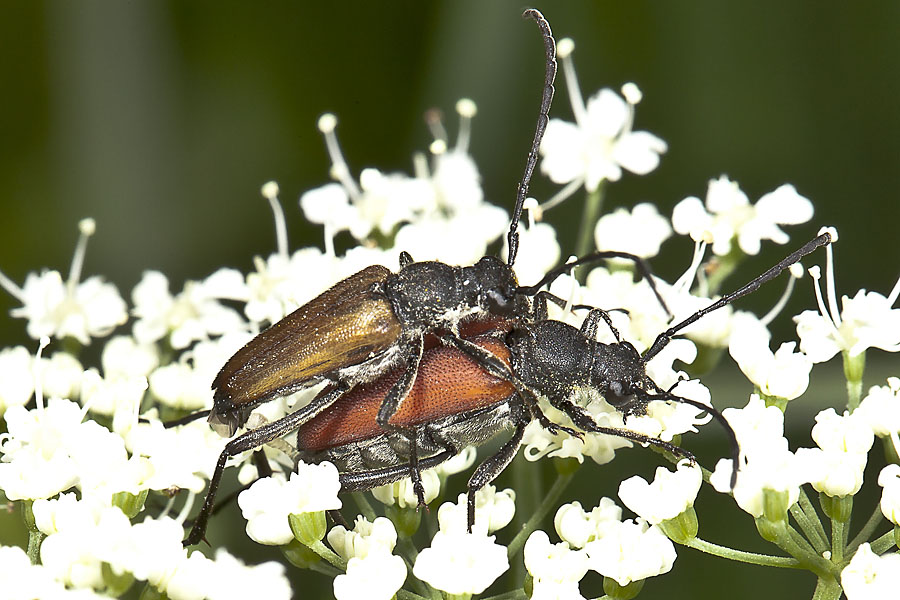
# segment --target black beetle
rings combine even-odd
[[[546,428],[561,429],[578,436],[582,432],[616,435],[638,443],[655,445],[675,455],[693,460],[691,453],[665,441],[624,429],[599,426],[588,412],[571,400],[575,392],[586,387],[601,393],[610,404],[626,414],[644,414],[650,401],[682,402],[709,413],[724,426],[729,437],[733,465],[732,488],[737,478],[739,449],[733,429],[716,409],[661,389],[646,373],[646,364],[664,348],[678,332],[708,314],[752,292],[819,247],[832,241],[826,232],[813,239],[755,279],[662,332],[643,356],[618,334],[606,310],[591,309],[580,328],[547,318],[547,296],[539,296],[533,321],[501,320],[472,329],[464,322],[461,336],[438,335],[443,345],[432,344],[423,354],[422,371],[413,385],[403,411],[396,412],[392,421],[416,432],[412,439],[380,426],[375,416],[387,391],[401,375],[399,370],[364,384],[341,397],[328,411],[322,412],[299,426],[297,441],[298,458],[308,462],[332,461],[339,468],[342,491],[364,491],[410,476],[420,482],[419,470],[439,465],[470,445],[479,445],[504,431],[514,429],[512,437],[477,467],[468,482],[468,528],[474,525],[475,492],[495,479],[514,458],[527,426],[536,419]],[[542,396],[571,419],[577,431],[551,423],[538,407],[537,396]],[[617,342],[608,344],[596,340],[601,318],[611,330]]]

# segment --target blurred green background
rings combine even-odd
[[[67,272],[81,217],[94,216],[99,228],[89,247],[84,275],[101,274],[118,284],[126,299],[144,269],[162,269],[177,292],[185,278],[201,278],[223,265],[249,270],[253,255],[268,255],[275,247],[270,211],[258,193],[262,183],[277,179],[289,219],[291,247],[321,242],[321,230],[302,224],[295,200],[304,191],[327,182],[328,162],[315,122],[327,110],[339,115],[338,134],[354,173],[364,166],[410,171],[412,151],[425,150],[430,138],[421,116],[431,106],[444,109],[451,132],[455,131],[454,102],[468,96],[479,104],[471,146],[490,200],[510,208],[533,130],[543,68],[543,51],[535,25],[521,21],[522,3],[506,1],[348,3],[251,2],[41,2],[6,0],[0,10],[0,269],[20,284],[28,271],[48,267]],[[608,190],[607,208],[650,200],[665,214],[686,195],[705,195],[707,181],[724,173],[737,180],[753,200],[787,181],[816,203],[814,223],[789,229],[793,246],[815,234],[821,224],[837,225],[842,238],[836,247],[839,293],[853,294],[860,287],[888,292],[898,276],[897,224],[900,219],[900,4],[893,2],[653,2],[633,1],[545,3],[541,5],[557,36],[576,40],[575,63],[584,94],[634,80],[644,92],[634,128],[655,132],[670,145],[659,169],[644,178],[627,174]],[[703,559],[695,567],[677,562],[675,576],[652,583],[654,594],[670,597],[720,595],[725,581],[732,596],[754,593],[759,569]],[[675,276],[686,263],[690,246],[682,241],[667,244],[656,268],[664,276]],[[549,215],[570,251],[580,202],[576,199]],[[0,318],[1,345],[26,342],[23,321]],[[735,279],[748,278],[787,253],[769,246]],[[812,404],[837,404],[843,387],[835,378],[819,397],[811,391]],[[552,115],[571,119],[568,96],[560,85]],[[811,592],[812,577],[788,572],[781,579],[799,584],[801,596]],[[586,502],[593,506],[598,492],[592,475],[582,477]],[[538,176],[531,194],[546,199],[556,188]],[[720,542],[732,524],[700,524]],[[808,306],[812,298],[807,280],[795,296],[796,306]],[[776,287],[748,304],[766,308],[781,289]],[[613,483],[627,461],[600,474]],[[17,304],[0,293],[0,311],[6,313]],[[778,335],[793,336],[788,321]],[[685,550],[678,561],[694,560]]]

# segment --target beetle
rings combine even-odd
[[[625,429],[599,426],[588,412],[571,400],[576,391],[587,388],[597,391],[614,407],[627,414],[644,414],[651,401],[681,402],[707,412],[723,425],[729,438],[733,467],[731,485],[735,486],[739,462],[739,447],[733,430],[717,409],[660,388],[646,373],[646,366],[684,327],[750,293],[832,239],[827,232],[816,237],[753,280],[663,331],[643,355],[617,332],[607,311],[593,307],[579,328],[547,317],[547,301],[557,301],[550,295],[538,296],[533,321],[503,320],[474,327],[464,322],[461,336],[437,335],[443,346],[432,341],[422,358],[419,377],[415,380],[403,410],[394,414],[392,420],[417,433],[411,440],[379,425],[375,416],[385,394],[401,374],[396,371],[358,387],[341,397],[332,407],[299,426],[297,436],[298,458],[308,462],[332,461],[339,469],[342,491],[365,491],[409,476],[421,487],[420,469],[434,467],[462,451],[466,445],[480,445],[506,430],[515,430],[509,440],[476,468],[468,482],[467,511],[469,531],[474,524],[475,492],[495,479],[514,458],[527,427],[534,419],[550,430],[560,429],[577,436],[582,432],[612,434],[643,444],[653,444],[677,456],[694,460],[689,452],[673,444]],[[541,395],[572,420],[575,430],[549,422],[535,400]],[[601,320],[610,328],[616,341],[608,344],[596,340]]]
[[[185,545],[200,541],[227,458],[279,438],[324,411],[357,386],[374,381],[398,367],[400,373],[382,399],[375,419],[379,426],[412,441],[417,432],[392,422],[416,379],[425,349],[425,337],[436,331],[464,346],[458,327],[464,321],[489,321],[496,318],[533,319],[532,298],[544,284],[582,263],[612,257],[631,259],[649,280],[649,268],[641,258],[622,252],[597,252],[554,269],[535,286],[520,286],[512,269],[518,249],[518,224],[548,117],[556,71],[555,43],[548,23],[538,10],[528,9],[523,16],[536,21],[542,33],[546,57],[544,83],[538,120],[522,179],[517,186],[516,200],[507,236],[508,260],[486,255],[473,266],[455,267],[436,261],[415,262],[407,252],[400,253],[400,268],[397,274],[380,265],[370,266],[343,280],[256,336],[227,361],[213,381],[213,406],[207,418],[218,432],[231,436],[246,422],[252,409],[263,402],[327,381],[329,390],[308,405],[272,423],[247,432],[230,441],[218,459],[204,504]],[[412,453],[410,470],[416,472],[416,454]]]

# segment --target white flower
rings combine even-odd
[[[408,476],[392,483],[377,487],[372,490],[373,496],[386,505],[397,505],[402,508],[417,507],[418,501],[412,482]],[[426,505],[436,498],[440,492],[440,479],[438,473],[433,469],[420,471],[422,483],[424,488],[424,498]]]
[[[29,400],[34,390],[34,378],[32,374],[32,354],[22,346],[0,349],[0,418],[9,407],[16,406],[24,406]]]
[[[181,354],[178,360],[159,367],[150,374],[149,385],[151,393],[164,405],[179,409],[194,410],[212,407],[213,394],[210,384],[224,363],[252,337],[248,333],[238,331],[224,334],[216,340],[199,342],[191,349]]]
[[[333,464],[326,462],[316,465],[309,465],[301,461],[298,465],[296,472],[291,473],[289,481],[279,474],[258,480],[238,496],[238,503],[243,515],[247,520],[247,534],[260,544],[277,545],[287,544],[294,537],[288,521],[288,515],[316,512],[341,508],[341,502],[337,495],[340,489],[337,469]]]
[[[392,552],[397,541],[396,529],[391,521],[384,517],[377,517],[374,521],[370,522],[362,516],[358,516],[353,530],[349,531],[342,526],[337,525],[328,532],[327,537],[329,543],[336,553],[346,560],[356,557],[362,559],[375,552]]]
[[[417,260],[440,260],[448,264],[463,265],[472,264],[486,254],[487,246],[507,230],[510,217],[502,208],[483,203],[465,212],[461,212],[449,218],[438,213],[433,213],[399,227],[395,239],[396,247],[406,250]],[[465,235],[458,234],[465,231]]]
[[[826,250],[826,281],[827,308],[819,285],[820,271],[818,267],[812,267],[809,271],[815,282],[815,288],[819,311],[805,311],[795,317],[801,349],[816,363],[825,362],[839,352],[845,352],[852,358],[873,347],[892,352],[900,351],[900,308],[892,308],[900,292],[900,279],[887,297],[875,292],[858,291],[854,298],[842,297],[840,310],[838,310],[835,289],[832,245],[827,245]]]
[[[123,434],[128,450],[135,456],[146,457],[152,467],[152,473],[145,483],[147,488],[155,490],[164,490],[173,487],[190,490],[195,493],[200,493],[211,476],[219,455],[227,441],[214,432],[205,421],[197,421],[175,428],[165,428],[160,421],[153,419],[146,423],[131,423],[123,426]]]
[[[27,333],[36,340],[45,336],[61,339],[70,336],[85,345],[90,344],[90,338],[108,335],[115,327],[124,323],[127,319],[126,305],[113,284],[105,283],[101,277],[95,276],[79,283],[88,238],[94,233],[95,225],[93,219],[84,219],[79,223],[80,235],[73,258],[68,279],[64,282],[58,271],[44,270],[38,275],[30,272],[21,288],[0,273],[0,285],[24,305],[20,308],[14,309],[9,314],[28,319]]]
[[[146,377],[159,365],[159,350],[155,345],[138,343],[135,339],[129,336],[120,335],[110,338],[105,345],[101,357],[104,376],[109,377],[119,376],[128,377]]]
[[[246,300],[247,294],[243,277],[237,270],[221,269],[202,282],[186,281],[183,291],[176,296],[169,294],[167,277],[158,271],[147,271],[132,293],[134,305],[133,314],[137,319],[134,324],[134,336],[139,344],[150,344],[167,336],[172,348],[183,349],[195,341],[230,332],[245,329],[244,322],[238,312],[222,304],[220,299]]]
[[[587,543],[584,549],[588,556],[590,569],[616,580],[622,587],[636,581],[668,572],[671,568],[676,557],[675,547],[656,525],[650,526],[640,518],[633,522],[629,520],[619,523],[608,530],[605,535]]]
[[[802,352],[795,352],[796,343],[792,342],[782,344],[776,352],[772,353],[769,347],[770,334],[764,324],[751,313],[739,312],[734,315],[729,343],[729,352],[747,378],[766,396],[792,400],[803,394],[809,385],[809,376],[812,366],[812,360]]]
[[[557,599],[562,600],[572,600],[583,599],[579,591],[578,584],[588,570],[588,559],[584,551],[570,549],[568,543],[551,544],[546,533],[537,529],[529,537],[524,546],[524,561],[527,569],[534,579],[532,598],[547,600]]]
[[[429,548],[425,548],[418,554],[413,569],[414,576],[435,588],[451,594],[480,594],[509,568],[506,548],[495,543],[494,536],[488,536],[483,533],[467,533],[463,522],[461,529],[454,521],[453,526],[446,526],[441,521],[441,530],[436,533]]]
[[[796,452],[797,464],[804,474],[804,478],[818,491],[832,497],[853,496],[861,489],[867,458],[865,453],[844,452],[832,449],[800,448]]]
[[[721,493],[733,492],[735,500],[742,509],[755,517],[763,515],[764,497],[767,491],[786,494],[787,504],[785,510],[799,499],[799,486],[808,481],[804,466],[788,448],[788,441],[783,437],[784,415],[776,406],[766,407],[759,395],[753,394],[745,409],[724,409],[723,415],[735,432],[740,447],[741,461],[740,471],[735,488],[731,490],[731,481],[734,465],[730,459],[723,459],[718,462],[709,482]]]
[[[604,496],[597,505],[590,513],[586,513],[579,502],[561,505],[554,518],[554,527],[560,538],[575,548],[583,548],[588,542],[603,536],[621,521],[622,510],[614,501]]]
[[[856,494],[862,486],[864,470],[867,462],[867,453],[874,442],[874,433],[863,415],[857,412],[838,415],[832,407],[818,413],[811,436],[820,448],[816,449],[799,448],[796,454],[807,479],[817,491],[836,497]]]
[[[900,378],[889,377],[886,386],[875,386],[871,387],[868,394],[862,401],[854,414],[865,420],[876,436],[883,437],[889,437],[896,452],[900,447]]]
[[[840,579],[843,590],[849,600],[866,600],[878,598],[893,598],[900,587],[900,554],[892,553],[879,556],[872,552],[869,543],[863,543],[859,547],[848,565],[842,570]]]
[[[672,229],[667,219],[661,215],[652,203],[639,203],[630,211],[620,208],[600,218],[595,227],[594,234],[597,250],[610,250],[630,253],[643,258],[650,258],[658,254],[661,244],[672,235]],[[617,262],[627,262],[622,259],[617,259]],[[626,264],[633,264],[630,260]]]
[[[880,502],[881,511],[886,518],[896,525],[900,525],[900,465],[891,464],[884,467],[879,474],[877,482],[883,488],[882,495]]]
[[[407,576],[407,568],[402,558],[388,552],[381,551],[370,554],[364,558],[355,557],[350,559],[347,564],[346,573],[338,575],[333,582],[334,593],[336,600],[391,600],[402,586]]]
[[[617,493],[625,505],[652,525],[656,525],[664,521],[673,519],[693,505],[702,483],[702,472],[696,465],[691,465],[685,461],[680,461],[674,473],[663,467],[658,467],[653,483],[649,483],[638,475],[621,482]]]
[[[510,523],[515,513],[515,490],[509,489],[498,492],[493,485],[487,485],[477,491],[475,495],[475,523],[473,527],[473,533],[478,531],[488,534],[503,528]],[[465,530],[467,526],[467,494],[459,494],[457,504],[446,502],[442,504],[438,511],[438,518],[444,529]]]
[[[107,379],[102,377],[94,367],[85,372],[82,379],[80,395],[83,404],[95,413],[111,416],[123,412],[136,412],[148,387],[147,379],[142,376],[120,376]]]
[[[550,120],[540,148],[542,157],[541,171],[556,183],[580,182],[590,191],[596,190],[602,180],[616,181],[621,178],[622,169],[641,175],[649,173],[659,165],[659,155],[667,150],[666,142],[646,131],[633,131],[634,108],[638,99],[630,95],[624,99],[609,88],[602,89],[588,100],[586,106],[578,89],[570,59],[565,55],[562,60],[576,123],[554,119]]]
[[[198,578],[196,583],[204,590],[210,600],[234,600],[258,597],[270,600],[290,600],[294,595],[283,564],[271,561],[255,565],[247,565],[223,549],[217,549],[215,556],[215,568],[212,577]],[[179,600],[170,594],[168,595],[174,600]]]
[[[736,238],[741,251],[750,255],[759,254],[761,240],[767,239],[783,245],[789,241],[789,236],[777,226],[804,223],[811,219],[813,214],[812,202],[798,194],[792,185],[786,184],[763,196],[756,204],[751,206],[747,197],[737,184],[724,176],[709,182],[705,205],[696,197],[689,197],[681,201],[673,211],[672,223],[676,232],[683,235],[689,234],[694,241],[711,241],[713,253],[719,256],[727,255],[731,250],[732,240]]]
[[[9,500],[49,498],[74,485],[79,479],[78,464],[72,455],[74,448],[73,441],[79,441],[78,431],[82,425],[83,414],[80,406],[71,401],[51,399],[47,407],[39,407],[29,411],[22,407],[12,407],[4,414],[9,436],[2,442],[3,461],[0,465],[0,485]]]
[[[815,418],[816,424],[812,429],[811,436],[820,448],[827,450],[832,450],[849,453],[866,454],[872,447],[874,440],[874,434],[867,420],[857,412],[852,413],[846,412],[839,416],[833,408],[828,408],[818,413]]]
[[[0,587],[8,600],[26,600],[52,598],[64,598],[66,591],[62,583],[56,581],[45,567],[41,565],[32,565],[25,551],[17,546],[0,546]]]

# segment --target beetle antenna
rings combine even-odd
[[[724,296],[715,302],[693,314],[660,334],[643,357],[643,363],[648,362],[661,351],[671,340],[674,335],[704,316],[729,304],[738,299],[755,291],[765,283],[776,277],[795,263],[818,248],[832,242],[833,237],[829,232],[825,231],[785,258],[759,276],[749,282],[739,289]]]
[[[545,78],[540,109],[532,145],[527,158],[525,170],[521,181],[517,186],[517,192],[516,201],[508,234],[508,264],[512,266],[516,257],[519,237],[517,232],[518,222],[521,216],[530,181],[537,162],[539,147],[549,120],[548,115],[554,92],[553,83],[557,72],[556,51],[556,44],[551,31],[549,23],[537,9],[528,9],[523,14],[523,18],[531,18],[538,24],[542,34],[546,53]]]
[[[701,402],[675,395],[669,391],[660,390],[651,380],[652,385],[660,392],[657,394],[641,394],[639,397],[642,402],[648,402],[656,400],[686,404],[694,407],[707,413],[723,427],[729,439],[730,452],[733,468],[730,482],[730,486],[733,491],[737,481],[737,474],[739,467],[740,448],[734,430],[731,425],[717,409]]]

